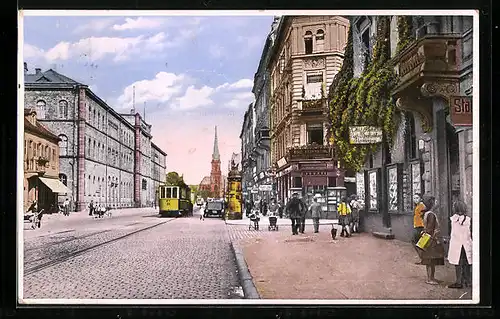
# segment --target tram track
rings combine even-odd
[[[175,220],[176,219],[172,219],[164,221],[142,228],[138,229],[120,236],[83,248],[74,251],[55,258],[42,258],[35,260],[36,261],[42,261],[40,260],[48,259],[48,261],[30,267],[26,267],[24,271],[24,277],[38,272],[45,269],[56,265],[64,262],[72,258],[89,252],[100,247],[113,243],[131,236],[154,228]],[[84,237],[88,237],[104,232],[96,232],[98,233],[89,234]],[[72,240],[81,239],[83,238],[83,236],[72,239]]]
[[[108,232],[111,231],[108,229],[100,231],[94,232],[81,236],[69,238],[65,238],[61,240],[55,241],[50,243],[52,246],[55,245],[63,244],[71,242],[71,241],[84,239],[90,237]],[[36,246],[34,247],[25,249],[25,254],[28,252],[35,251],[40,249],[40,246]],[[69,231],[64,231],[66,232],[57,233],[57,235],[64,233],[71,232]],[[37,260],[33,260],[33,262],[41,260],[42,259],[35,259]]]

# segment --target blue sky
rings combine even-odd
[[[51,68],[69,77],[86,84],[112,107],[121,112],[128,112],[133,106],[133,89],[135,85],[135,106],[142,112],[146,107],[146,121],[152,124],[153,141],[168,153],[167,162],[167,171],[174,170],[184,174],[187,183],[198,184],[204,176],[209,174],[213,143],[214,125],[218,126],[219,144],[223,173],[226,169],[232,152],[240,152],[239,135],[244,112],[253,99],[251,89],[263,46],[273,20],[273,16],[141,16],[124,17],[112,16],[94,16],[50,17],[26,16],[24,20],[24,59],[31,73],[36,66],[45,70]]]

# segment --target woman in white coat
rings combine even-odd
[[[451,223],[451,231],[448,256],[449,263],[455,265],[456,273],[456,282],[447,287],[459,289],[464,287],[462,286],[471,286],[472,282],[471,277],[472,253],[472,229],[471,218],[466,215],[467,207],[465,203],[461,201],[456,201],[453,206],[454,215],[450,217]]]

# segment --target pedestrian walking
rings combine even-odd
[[[423,197],[423,203],[425,206],[423,213],[424,228],[422,234],[428,234],[430,238],[428,243],[424,249],[419,248],[419,252],[422,265],[426,265],[427,277],[426,284],[437,285],[438,283],[435,278],[435,266],[440,265],[444,265],[444,247],[440,238],[440,227],[438,219],[436,215],[432,210],[437,204],[435,197],[428,195]]]
[[[309,210],[311,213],[312,219],[313,221],[314,233],[318,233],[319,231],[319,223],[321,216],[321,206],[318,202],[318,198],[315,196],[313,199],[313,203],[310,205]]]
[[[472,227],[471,218],[466,215],[467,211],[467,205],[462,201],[458,201],[454,203],[453,208],[454,215],[450,217],[451,223],[451,230],[448,257],[449,264],[455,265],[456,277],[456,282],[447,287],[459,289],[464,287],[462,286],[471,287],[472,285],[471,273],[472,257]]]
[[[343,237],[350,237],[349,228],[351,214],[351,210],[350,206],[347,202],[347,198],[346,197],[342,197],[340,202],[337,207],[337,211],[339,215],[339,224],[340,222],[342,228],[340,236]]]
[[[413,198],[413,201],[415,206],[414,210],[413,227],[413,232],[412,241],[414,246],[418,254],[418,247],[415,246],[419,239],[424,228],[423,213],[424,208],[425,210],[425,206],[419,193],[416,193]],[[420,260],[415,263],[420,265],[421,261]]]
[[[92,199],[88,206],[89,210],[89,216],[93,216],[93,215],[95,211],[95,205],[93,201]]]
[[[298,194],[297,192],[293,193],[292,197],[288,202],[285,209],[286,213],[288,214],[291,220],[292,231],[292,235],[297,235],[299,230],[301,214],[302,210],[305,210],[304,203],[299,199]]]
[[[260,211],[261,215],[265,216],[267,215],[267,211],[268,207],[267,203],[263,198],[260,203]]]
[[[360,211],[362,208],[362,206],[358,199],[357,195],[353,194],[351,197],[350,204],[349,202],[351,209],[351,218],[352,216],[350,228],[351,233],[359,233],[359,229]]]
[[[304,234],[305,230],[305,222],[307,210],[307,206],[302,199],[299,198],[302,204],[302,208],[300,212],[300,233]]]
[[[69,216],[69,200],[67,197],[63,203],[63,212],[65,216]]]

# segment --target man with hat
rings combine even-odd
[[[292,234],[297,236],[300,225],[301,218],[307,209],[307,208],[303,202],[299,198],[299,194],[296,192],[294,192],[291,199],[290,200],[287,204],[286,207],[286,211],[289,215],[292,223]]]

